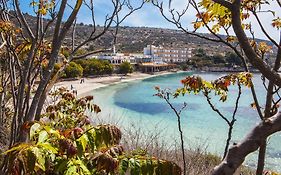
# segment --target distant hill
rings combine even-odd
[[[122,52],[138,53],[142,53],[145,46],[152,44],[157,46],[162,45],[160,46],[175,47],[191,47],[193,48],[200,47],[204,48],[208,50],[214,50],[212,49],[224,51],[226,47],[222,44],[216,43],[203,39],[190,35],[188,35],[179,30],[167,29],[158,28],[142,27],[129,27],[121,26],[119,30],[117,37],[117,43],[116,47],[117,51]],[[112,44],[113,36],[108,31],[105,35],[94,44],[91,47],[97,46],[102,47],[110,47]],[[90,31],[89,25],[83,25],[79,24],[81,25],[77,25],[76,31],[78,40],[85,38]],[[208,35],[207,33],[203,35]]]
[[[152,44],[157,46],[176,47],[182,47],[203,48],[207,53],[211,54],[224,53],[231,50],[223,44],[219,43],[216,43],[203,39],[190,35],[188,35],[179,30],[169,29],[156,28],[144,27],[134,27],[120,26],[117,38],[116,50],[119,52],[138,53],[142,53],[145,46]],[[112,27],[109,31],[96,41],[92,43],[87,44],[85,47],[90,50],[104,48],[108,48],[112,47],[113,43],[113,37],[112,33],[114,30]],[[90,34],[93,28],[91,25],[85,25],[82,23],[76,25],[76,36],[75,41],[76,45],[86,39]],[[35,26],[36,18],[25,13],[27,20],[34,28]],[[71,45],[71,41],[72,31],[70,31],[67,36],[64,42],[65,45]],[[102,31],[103,27],[97,26],[96,29],[97,33]],[[48,34],[50,35],[52,33],[54,26],[51,26],[51,29]],[[202,34],[206,36],[211,37],[213,36],[210,34]]]

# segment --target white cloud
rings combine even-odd
[[[134,26],[162,27],[163,28],[176,28],[174,25],[166,21],[161,15],[158,9],[150,3],[146,3],[142,9],[136,12],[130,16],[124,21],[123,25]],[[94,0],[96,8],[97,20],[101,24],[104,19],[105,15],[112,11],[112,7],[111,0]],[[272,27],[271,24],[273,17],[271,13],[260,13],[259,15],[260,19],[264,25],[264,27],[268,32],[273,39],[278,40],[280,36],[280,29],[279,31]],[[184,27],[190,29],[188,30],[193,30],[193,26],[192,23],[195,19],[196,11],[190,6],[186,13],[182,18],[181,22]],[[186,6],[189,0],[173,0],[171,4],[171,8],[175,9],[175,11],[181,12]],[[249,20],[251,21],[255,35],[258,38],[267,39],[263,33],[255,20],[252,16]],[[281,17],[281,11],[279,6],[273,3],[270,5],[262,5],[264,11],[269,9],[275,12],[277,16]],[[80,13],[80,17],[82,17],[82,20],[86,22],[90,21],[90,13],[86,10],[82,10]],[[162,0],[165,1],[163,5],[165,14],[169,17],[172,17],[169,15],[168,2],[170,0]],[[127,13],[129,9],[123,9],[121,16]],[[207,32],[207,29],[201,29],[200,32]],[[135,5],[139,1],[132,1]]]

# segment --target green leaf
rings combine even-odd
[[[64,172],[67,167],[68,161],[69,160],[61,159],[57,161],[59,162],[55,163],[58,165],[55,167],[55,172],[61,173],[60,174]]]
[[[124,159],[122,159],[119,167],[119,172],[121,175],[125,175],[125,174],[127,171],[129,166],[128,159],[126,158]]]
[[[83,147],[81,143],[82,142],[76,141],[77,149],[79,158],[80,157],[81,158],[83,154]]]
[[[101,134],[99,129],[96,129],[95,132],[95,142],[97,150],[102,144],[102,141]]]
[[[21,150],[31,145],[24,143],[23,143],[17,146],[15,146],[8,150],[0,154],[3,154],[1,155],[7,154],[11,152]]]
[[[34,154],[36,157],[36,158],[40,156],[40,152],[38,147],[32,147],[31,150]]]
[[[82,170],[84,175],[91,175],[91,173],[88,168],[87,168],[82,160],[78,160],[74,163],[80,164],[79,165]]]
[[[94,131],[90,131],[86,133],[88,138],[90,147],[91,147],[92,151],[95,151],[96,148],[94,135]]]
[[[140,174],[140,165],[139,161],[134,159],[135,158],[131,158],[130,160],[129,158],[129,166],[131,170],[131,174]]]
[[[86,134],[83,134],[80,138],[76,140],[77,147],[78,149],[78,153],[79,157],[83,157],[82,156],[86,149],[88,143],[88,139]]]
[[[41,156],[38,158],[38,164],[41,170],[42,169],[44,171],[46,171],[45,162],[45,157]]]
[[[85,151],[87,146],[88,140],[87,136],[88,135],[84,134],[78,139],[79,141],[80,142],[81,142],[83,149],[83,151]]]
[[[53,147],[50,143],[46,142],[47,143],[42,143],[36,144],[39,146],[54,154],[58,153],[57,148]]]
[[[78,174],[77,171],[77,167],[75,166],[70,166],[67,170],[65,174],[66,175],[73,175]]]
[[[44,130],[39,132],[38,143],[42,143],[43,142],[48,138],[48,134],[47,131]]]
[[[36,163],[37,167],[44,171],[46,170],[45,165],[45,154],[46,153],[42,152],[42,150],[36,147],[33,147],[32,150],[33,153],[35,154],[37,163],[37,165]]]
[[[38,131],[41,125],[39,123],[35,123],[31,126],[30,131],[30,139],[32,139],[36,133],[36,131]]]
[[[52,129],[50,126],[44,126],[44,128],[49,134],[53,134],[54,136],[59,137],[60,135],[59,131],[57,130]]]

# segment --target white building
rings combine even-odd
[[[97,59],[106,60],[107,60],[112,64],[120,64],[124,62],[128,62],[132,64],[136,64],[136,61],[134,56],[129,54],[117,53],[112,53],[108,54],[102,54],[97,56]]]
[[[158,61],[171,62],[185,62],[189,60],[192,56],[192,48],[165,48],[161,46],[157,47],[153,45],[146,45],[148,46],[144,48],[144,55],[151,55],[154,59],[158,59]]]

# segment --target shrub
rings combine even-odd
[[[133,72],[133,68],[131,64],[128,62],[123,62],[122,64],[121,62],[119,69],[119,73],[124,74],[132,73]]]
[[[99,106],[92,103],[93,97],[89,96],[78,99],[72,94],[65,91],[66,90],[62,88],[50,95],[58,95],[60,99],[56,105],[47,106],[46,113],[41,116],[41,120],[25,123],[22,127],[24,131],[29,133],[29,142],[14,145],[11,149],[5,152],[8,159],[8,174],[35,174],[39,173],[44,174],[73,174],[80,175],[103,174],[143,174],[180,175],[181,171],[180,167],[171,161],[160,160],[148,155],[143,151],[135,151],[125,152],[123,148],[120,144],[121,134],[120,130],[115,125],[93,125],[90,118],[85,114],[88,110],[97,113],[101,112]]]
[[[83,67],[82,69],[81,65],[77,64],[74,62],[70,62],[68,66],[65,69],[64,73],[65,73],[63,77],[68,78],[75,78],[79,77],[83,75]]]
[[[226,61],[230,64],[234,64],[240,66],[242,66],[242,62],[238,55],[232,52],[228,52],[225,57],[226,57]]]
[[[81,65],[84,70],[83,74],[84,76],[95,75],[111,74],[113,71],[113,66],[106,60],[89,59],[87,60],[79,60],[75,62],[80,65]]]

